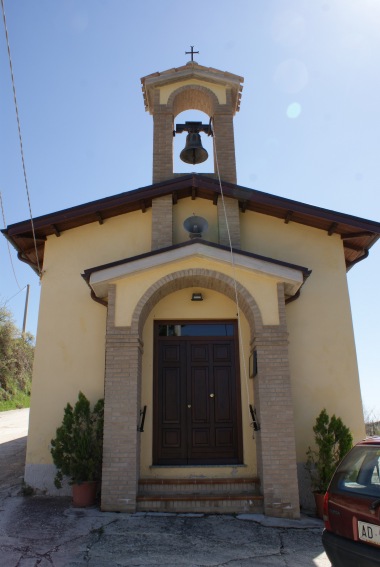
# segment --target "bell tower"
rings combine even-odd
[[[176,176],[173,170],[173,135],[179,135],[184,130],[188,132],[186,147],[196,139],[200,143],[200,131],[213,136],[214,171],[204,175],[217,176],[215,153],[216,151],[221,179],[227,182],[236,183],[236,168],[233,120],[235,113],[239,111],[243,78],[233,74],[202,66],[193,60],[194,53],[192,48],[190,61],[184,66],[149,75],[141,79],[145,108],[153,117],[154,122],[153,159],[153,183],[158,183],[172,178]],[[209,126],[194,122],[178,125],[174,124],[177,115],[186,110],[198,110],[207,114],[210,119]],[[200,145],[181,152],[181,159],[187,163],[199,163],[203,160],[205,150]],[[200,125],[198,132],[194,132],[194,124]]]

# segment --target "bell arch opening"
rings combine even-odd
[[[185,148],[187,139],[187,133],[185,130],[183,133],[175,135],[173,141],[173,171],[181,174],[193,172],[200,173],[213,173],[215,168],[214,161],[214,157],[213,138],[202,132],[200,134],[200,140],[202,147],[208,152],[208,157],[203,163],[191,164],[185,163],[180,157],[181,151]],[[187,122],[202,122],[202,124],[209,124],[211,118],[207,114],[198,110],[189,109],[182,112],[175,118],[174,126],[174,130],[177,124],[184,124]]]

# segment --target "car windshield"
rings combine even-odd
[[[341,492],[343,491],[359,495],[368,496],[378,498],[380,497],[380,446],[362,445],[354,448],[345,458],[339,466],[333,480],[331,490],[335,492]]]

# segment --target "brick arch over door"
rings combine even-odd
[[[190,287],[201,287],[214,290],[224,295],[234,301],[238,298],[239,307],[245,316],[249,324],[252,342],[254,335],[261,335],[263,328],[262,318],[258,305],[252,296],[245,287],[236,281],[236,293],[235,290],[235,283],[232,278],[220,272],[198,268],[196,269],[178,271],[167,275],[160,279],[148,289],[140,299],[135,309],[132,318],[131,333],[142,337],[142,331],[146,320],[150,312],[158,302],[168,295],[179,290]]]

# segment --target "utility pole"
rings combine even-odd
[[[28,310],[29,295],[30,289],[30,284],[27,284],[27,288],[25,304],[24,315],[23,322],[22,335],[25,340],[26,326]]]

